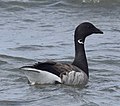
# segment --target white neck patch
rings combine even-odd
[[[81,38],[80,40],[79,38],[78,43],[80,44],[84,44],[84,43]]]

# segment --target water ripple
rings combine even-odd
[[[12,12],[17,11],[21,11],[26,10],[22,7],[18,6],[13,6],[5,9],[7,10],[5,11],[11,11]]]
[[[60,46],[48,45],[43,46],[45,45],[41,46],[42,45],[24,45],[19,47],[14,48],[10,48],[8,49],[13,50],[17,51],[15,50],[20,51],[26,51],[30,50],[28,51],[39,50],[44,50],[46,48],[50,48],[48,49],[58,47]]]

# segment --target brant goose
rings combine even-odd
[[[61,84],[72,85],[85,86],[83,85],[87,84],[89,76],[88,64],[87,61],[84,46],[85,38],[90,35],[93,34],[103,34],[103,32],[97,28],[92,24],[88,22],[84,22],[77,26],[77,29],[76,27],[74,36],[75,50],[75,56],[74,60],[72,64],[65,64],[57,62],[50,61],[44,62],[39,62],[31,66],[24,66],[20,68],[23,69],[28,80],[31,85],[38,84]]]

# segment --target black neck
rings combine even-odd
[[[75,58],[72,64],[76,66],[85,72],[89,78],[89,74],[88,65],[85,52],[84,45],[84,44],[82,44],[78,43],[77,39],[75,39]],[[83,42],[84,43],[84,39]]]

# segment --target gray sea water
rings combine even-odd
[[[0,0],[0,106],[120,106],[120,0]],[[90,73],[90,78],[88,83],[85,88],[73,87],[69,86],[51,85],[43,85],[31,86],[27,84],[27,80],[24,74],[19,68],[20,67],[27,64],[32,64],[38,61],[45,61],[51,59],[57,61],[68,62],[72,62],[74,58],[74,49],[73,34],[76,26],[84,21],[88,21],[94,24],[104,32],[104,35],[93,35],[89,36],[86,40],[86,51],[89,65]]]

